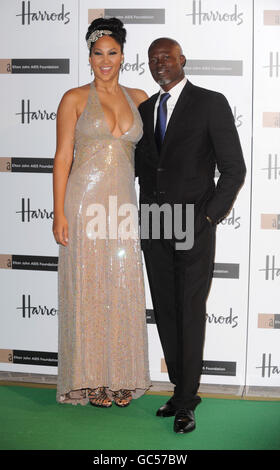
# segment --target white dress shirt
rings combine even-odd
[[[167,101],[167,115],[166,128],[167,128],[169,120],[179,97],[187,81],[187,77],[185,76],[182,80],[169,90],[170,97]],[[154,129],[156,125],[157,115],[157,111],[161,95],[167,92],[160,88],[160,93],[157,100],[155,104],[154,113]]]

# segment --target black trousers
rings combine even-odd
[[[201,400],[197,394],[202,367],[203,349],[205,335],[206,313],[206,302],[212,278],[214,263],[216,227],[211,225],[204,215],[199,225],[195,230],[193,247],[189,250],[176,250],[174,241],[164,239],[150,240],[142,245],[154,310],[156,323],[163,350],[169,376],[170,382],[174,384],[174,394],[169,401],[178,409],[183,407],[194,410]]]

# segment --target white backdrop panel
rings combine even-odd
[[[269,386],[280,386],[279,311],[280,256],[279,243],[279,224],[278,220],[280,212],[279,195],[279,186],[280,98],[279,91],[280,69],[279,59],[280,17],[280,3],[276,0],[261,1],[255,2],[254,67],[254,127],[252,195],[252,219],[250,283],[250,302],[248,334],[247,381],[248,385]]]
[[[246,181],[231,212],[217,230],[216,268],[211,291],[207,304],[207,322],[204,359],[207,367],[202,376],[202,383],[245,384],[247,345],[248,349],[248,384],[279,385],[279,375],[266,365],[280,366],[277,325],[279,273],[270,269],[267,281],[265,266],[280,268],[279,238],[277,229],[267,227],[269,218],[260,218],[272,214],[276,222],[280,210],[276,191],[279,187],[280,172],[272,167],[279,158],[279,75],[279,9],[279,0],[227,0],[130,1],[126,0],[94,2],[90,0],[32,0],[28,1],[12,0],[1,5],[0,78],[1,119],[0,136],[2,157],[53,157],[55,150],[55,115],[59,101],[66,90],[91,81],[85,37],[89,22],[93,17],[114,14],[124,18],[127,35],[124,64],[120,76],[120,84],[143,89],[150,95],[159,91],[149,72],[147,52],[150,43],[158,37],[167,36],[178,40],[187,59],[186,75],[193,84],[224,93],[229,101],[241,141],[247,168]],[[43,314],[38,306],[44,306],[46,312],[57,307],[57,272],[30,270],[1,269],[0,274],[5,290],[1,303],[0,358],[3,350],[57,351],[57,315]],[[44,208],[50,213],[52,209],[51,174],[0,173],[0,178],[5,197],[0,201],[5,230],[0,235],[1,255],[57,256],[58,250],[51,233],[52,219],[32,220],[28,222],[20,220],[20,204],[29,199],[32,209]],[[163,355],[155,324],[148,323],[149,353],[152,380],[168,380],[163,361]],[[43,67],[49,59],[59,60],[59,67],[66,68],[63,73],[30,73],[31,59],[37,59]],[[0,369],[55,374],[56,367],[15,364],[2,362]],[[6,73],[6,63],[11,64],[23,60],[21,67],[29,62],[29,72],[26,68],[24,73]],[[28,317],[22,317],[22,299],[29,300],[35,308]],[[153,309],[145,270],[146,309]],[[271,314],[270,328],[263,327],[266,318],[259,314]],[[221,363],[228,363],[227,372],[221,375],[218,370]],[[254,126],[252,150],[252,117]],[[248,296],[250,312],[248,319]]]

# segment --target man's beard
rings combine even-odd
[[[159,79],[158,78],[157,83],[161,86],[163,86],[168,84],[171,83],[172,80],[168,78],[163,78],[163,77]]]

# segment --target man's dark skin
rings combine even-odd
[[[214,262],[216,224],[225,217],[230,210],[240,187],[243,183],[246,170],[232,112],[225,97],[219,93],[195,86],[188,80],[180,94],[169,120],[161,150],[157,150],[154,135],[154,109],[158,94],[154,95],[138,107],[143,121],[144,134],[136,149],[135,160],[136,175],[139,179],[141,204],[193,204],[195,212],[194,229],[194,245],[190,250],[176,251],[173,241],[161,239],[142,240],[142,244],[157,325],[170,380],[175,386],[173,396],[157,411],[157,415],[162,417],[175,416],[174,429],[175,433],[186,433],[195,429],[194,410],[201,400],[197,393],[202,366],[202,353],[204,340],[207,296],[210,288]],[[179,44],[175,40],[168,38],[159,38],[151,44],[148,51],[150,71],[154,79],[167,93],[184,78],[184,67],[186,59]],[[214,181],[216,164],[221,174],[216,186]]]
[[[183,69],[186,59],[182,52],[180,45],[174,41],[175,40],[165,39],[155,40],[151,45],[148,52],[149,60],[149,65],[151,73],[155,81],[167,92],[184,78],[184,71]]]

